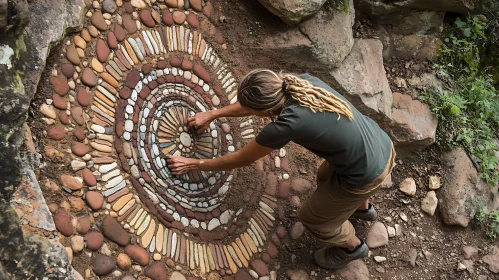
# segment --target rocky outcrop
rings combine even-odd
[[[493,187],[485,183],[480,177],[472,162],[462,148],[456,148],[444,156],[444,161],[446,173],[440,194],[440,210],[443,222],[448,225],[457,225],[465,227],[469,224],[471,217],[478,207],[482,207],[487,212],[493,209],[499,209],[499,199],[497,187]]]
[[[271,0],[258,0],[264,6],[271,12],[276,15],[280,18],[285,22],[290,25],[298,23],[304,19],[313,15],[323,6],[326,0],[277,0],[279,1]]]
[[[437,118],[432,113],[429,106],[417,100],[413,100],[409,95],[393,92],[392,119],[392,123],[386,128],[392,139],[397,145],[399,147],[409,146],[411,148],[429,146],[435,142],[436,130],[438,122]]]
[[[289,28],[271,37],[267,37],[258,47],[260,52],[271,57],[279,57],[287,65],[293,65],[296,67],[313,70],[313,72],[319,72],[331,67],[338,67],[349,53],[354,43],[352,28],[354,23],[355,11],[351,0],[346,10],[336,11],[322,10],[313,17],[303,22],[297,27]]]
[[[24,141],[23,132],[23,124],[26,119],[30,102],[33,97],[51,47],[58,43],[66,32],[77,30],[82,27],[86,6],[83,0],[59,0],[51,1],[45,0],[29,2],[25,0],[17,1],[0,1],[0,159],[0,202],[0,243],[7,246],[0,246],[0,276],[5,275],[9,279],[27,279],[34,276],[44,278],[55,279],[74,278],[72,270],[63,247],[55,240],[51,240],[30,232],[22,232],[18,216],[9,203],[21,182],[21,174],[32,174],[27,158],[29,154],[19,154],[20,147]],[[18,263],[26,264],[20,269]],[[27,176],[34,180],[34,176]]]
[[[352,104],[360,111],[380,124],[389,124],[391,117],[391,108],[393,101],[392,94],[383,65],[382,49],[383,47],[379,40],[367,39],[356,40],[351,52],[339,67],[329,72],[333,80],[333,87],[342,94],[349,99]]]

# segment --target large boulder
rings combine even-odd
[[[472,216],[478,207],[483,208],[486,213],[491,210],[499,208],[499,197],[497,187],[493,187],[485,183],[480,177],[472,162],[462,148],[457,148],[444,155],[444,161],[445,169],[444,180],[440,194],[440,210],[443,222],[448,225],[457,225],[466,227],[470,221],[470,216]]]
[[[298,23],[304,19],[313,15],[322,7],[326,0],[262,0],[258,1],[264,6],[271,12],[276,15],[280,18],[285,22],[290,25]]]
[[[371,39],[358,39],[355,43],[350,53],[339,67],[331,70],[330,75],[332,78],[333,87],[348,99],[360,111],[364,114],[370,117],[381,125],[386,125],[391,123],[391,109],[393,102],[392,93],[388,82],[383,64],[382,50],[383,46],[379,40]]]
[[[392,122],[386,129],[394,142],[398,147],[411,148],[426,147],[434,143],[438,121],[436,117],[432,113],[429,106],[417,100],[413,100],[410,95],[393,92],[392,118]]]
[[[402,35],[391,33],[382,29],[378,35],[384,46],[383,53],[383,57],[386,59],[390,59],[394,57],[405,59],[412,59],[436,61],[438,57],[439,52],[442,42],[438,34],[429,34],[431,35],[418,34]]]
[[[313,17],[303,22],[297,27],[289,28],[283,31],[277,32],[263,40],[258,46],[259,52],[274,59],[278,56],[283,67],[306,69],[314,73],[323,72],[332,67],[338,67],[345,58],[350,52],[354,42],[352,30],[355,14],[352,1],[348,1],[349,4],[345,10],[322,10]]]

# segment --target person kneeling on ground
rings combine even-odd
[[[261,130],[258,135],[240,150],[214,159],[194,159],[168,155],[168,165],[174,175],[179,175],[193,170],[212,171],[225,171],[246,166],[270,153],[274,149],[280,149],[292,140],[325,160],[317,170],[318,188],[304,203],[299,211],[299,217],[306,229],[317,239],[331,245],[314,252],[314,260],[317,265],[326,269],[337,269],[356,259],[367,257],[369,249],[363,240],[356,237],[354,228],[348,220],[351,216],[370,221],[376,220],[377,214],[369,199],[388,176],[394,165],[395,152],[390,138],[374,121],[360,113],[351,103],[325,83],[310,74],[293,75],[289,74],[278,74],[270,70],[258,69],[247,74],[239,85],[237,94],[238,102],[220,109],[199,113],[188,119],[189,125],[200,131],[206,129],[212,120],[221,117],[235,117],[252,116],[269,117],[273,120]]]

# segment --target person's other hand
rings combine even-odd
[[[207,129],[210,123],[213,119],[211,112],[212,111],[208,111],[206,112],[201,112],[197,113],[193,116],[188,118],[187,122],[188,126],[189,126],[195,129],[198,134],[200,134],[205,130]]]
[[[179,156],[166,155],[169,169],[171,170],[173,175],[181,175],[193,170],[199,170],[198,165],[200,161],[201,160],[195,159],[187,158]]]

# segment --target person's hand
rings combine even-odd
[[[207,129],[210,123],[213,119],[213,117],[211,111],[206,111],[208,112],[201,112],[197,113],[193,116],[188,118],[187,122],[188,126],[189,126],[195,129],[198,134],[200,134],[205,130]]]
[[[178,156],[166,155],[169,169],[171,170],[173,175],[181,175],[193,170],[199,170],[198,166],[201,160],[188,158]]]

